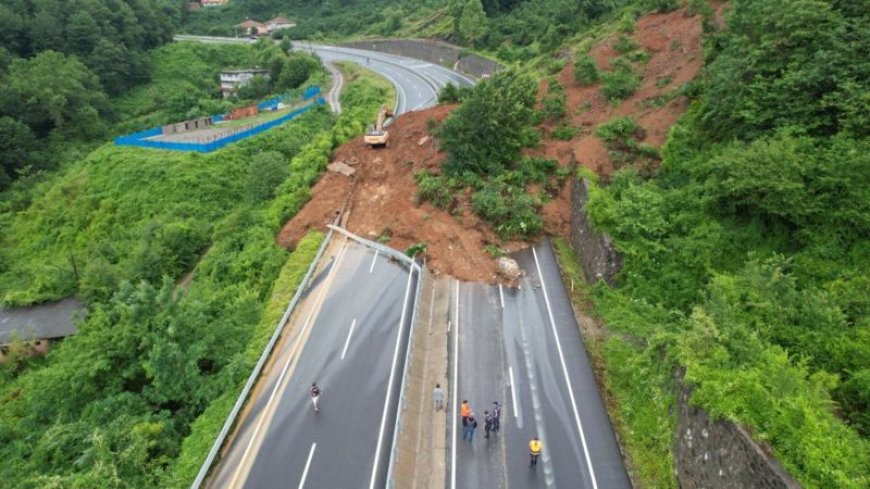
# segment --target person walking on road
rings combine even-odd
[[[494,423],[494,416],[487,411],[485,411],[484,425],[485,431],[485,438],[489,438],[490,433],[493,429]]]
[[[312,401],[315,413],[319,413],[320,412],[318,404],[319,398],[322,393],[322,391],[317,385],[315,381],[309,389],[309,395]]]
[[[473,441],[474,432],[478,424],[474,417],[474,413],[469,413],[468,417],[463,420],[463,440],[467,438],[469,442]]]
[[[530,457],[530,467],[536,467],[538,458],[541,453],[543,448],[543,444],[537,437],[533,437],[529,443]]]
[[[461,414],[463,426],[465,426],[467,420],[471,413],[471,407],[468,402],[467,400],[463,400],[461,406]]]
[[[502,406],[498,401],[493,401],[493,410],[492,414],[493,418],[493,431],[498,432],[500,428],[500,417]]]
[[[433,393],[434,409],[437,411],[444,408],[444,393],[440,386],[440,384],[436,384],[435,389],[434,387]]]

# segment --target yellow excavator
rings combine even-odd
[[[389,137],[389,133],[385,128],[385,124],[388,118],[393,115],[392,111],[385,105],[383,105],[378,113],[376,123],[372,126],[369,127],[364,139],[365,144],[371,147],[384,147],[388,146]]]

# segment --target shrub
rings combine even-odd
[[[582,86],[586,86],[591,85],[600,81],[600,75],[595,61],[589,55],[584,55],[577,59],[574,64],[574,76],[575,82]]]
[[[642,81],[641,77],[632,71],[620,70],[606,72],[601,75],[603,82],[601,90],[607,99],[611,101],[618,101],[626,98],[632,95],[639,87]]]
[[[571,139],[579,133],[580,129],[576,127],[567,124],[563,124],[553,129],[551,136],[555,139],[566,141]]]
[[[421,199],[430,201],[432,204],[441,209],[448,209],[453,207],[455,201],[453,189],[450,185],[449,178],[442,176],[438,176],[425,172],[421,172],[414,175],[418,188],[418,192]]]
[[[527,238],[537,235],[543,229],[543,222],[537,210],[537,205],[534,199],[522,188],[510,185],[497,181],[487,183],[481,190],[474,193],[472,197],[472,204],[475,212],[492,224],[497,234],[503,239],[518,238]]]
[[[633,39],[625,35],[620,35],[617,40],[612,43],[612,47],[617,51],[624,54],[636,50],[640,45]]]
[[[566,95],[562,86],[559,82],[551,78],[548,82],[548,93],[542,98],[543,111],[545,118],[552,119],[556,119],[564,117],[566,110]]]

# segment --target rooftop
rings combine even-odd
[[[73,320],[74,314],[83,308],[82,302],[74,298],[68,298],[58,301],[29,307],[9,309],[0,307],[0,346],[8,344],[16,337],[22,340],[46,339],[61,338],[75,334],[77,330]]]

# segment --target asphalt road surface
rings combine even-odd
[[[291,318],[292,332],[277,345],[247,408],[225,450],[220,464],[214,470],[208,486],[219,488],[309,488],[352,489],[385,487],[399,393],[418,274],[409,267],[354,242],[340,238],[341,244],[332,248],[328,263],[317,276]],[[313,381],[321,385],[320,413],[315,415],[307,390]]]
[[[397,114],[428,108],[437,104],[437,92],[449,82],[459,86],[468,86],[475,83],[472,79],[462,74],[439,65],[423,61],[391,54],[348,48],[309,43],[305,41],[293,41],[294,49],[313,52],[327,63],[338,61],[348,61],[356,63],[378,73],[395,85],[397,92],[397,101],[393,111]],[[185,40],[209,43],[251,43],[247,38],[177,35],[175,39],[181,41]]]
[[[567,294],[562,284],[557,262],[547,241],[514,256],[526,273],[518,289],[472,283],[456,283],[451,299],[451,399],[469,400],[479,424],[472,442],[463,440],[457,402],[451,405],[453,420],[449,438],[449,461],[448,488],[549,488],[618,489],[631,487],[613,432],[596,384]],[[503,402],[500,431],[484,438],[484,411],[491,409],[493,400]],[[544,450],[535,469],[529,467],[528,441],[536,435],[543,441]]]
[[[351,61],[378,73],[395,85],[397,92],[396,114],[424,109],[436,105],[438,91],[449,82],[459,86],[468,86],[473,84],[473,80],[459,73],[436,64],[395,55],[349,48],[310,44],[300,41],[295,45],[298,50],[310,50],[321,57],[327,63],[338,61]]]

